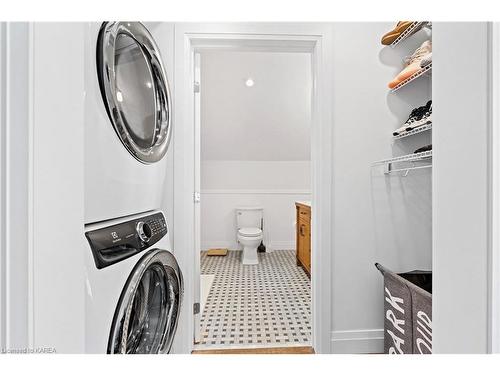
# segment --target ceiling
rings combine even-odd
[[[310,138],[311,68],[310,55],[305,53],[206,51],[201,53],[201,160],[244,160],[267,161],[310,160]],[[253,86],[249,87],[244,83],[250,78],[254,81]]]

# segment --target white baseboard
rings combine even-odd
[[[311,191],[302,189],[204,189],[200,191],[202,195],[225,195],[229,194],[244,195],[306,195],[311,195]]]
[[[214,248],[226,248],[232,250],[240,250],[241,248],[236,241],[207,241],[201,243],[201,250],[204,251]],[[267,248],[271,251],[278,250],[295,250],[295,241],[272,241],[265,244]]]
[[[269,243],[265,244],[266,246],[274,251],[275,250],[294,250],[296,245],[294,241],[270,241]]]
[[[240,249],[239,248],[238,243],[235,241],[207,241],[201,243],[201,250],[204,251],[214,248],[226,248],[232,250]]]
[[[383,353],[384,349],[384,333],[383,329],[374,329],[372,330],[362,330],[340,331],[334,331],[331,335],[331,351],[335,354],[354,354],[377,353]]]

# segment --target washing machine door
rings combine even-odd
[[[111,122],[125,148],[139,161],[148,164],[161,160],[167,151],[171,136],[171,97],[166,73],[161,59],[160,52],[152,36],[143,24],[139,22],[105,22],[100,29],[97,45],[97,70],[101,93]]]
[[[148,354],[169,353],[177,326],[183,293],[183,281],[182,274],[173,255],[169,251],[155,249],[147,252],[138,263],[131,274],[121,295],[113,320],[108,347],[108,353],[117,354]]]

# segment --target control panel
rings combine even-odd
[[[150,215],[91,231],[85,233],[87,239],[90,245],[97,268],[101,269],[128,258],[146,249],[153,245],[166,235],[168,230],[165,218],[162,213],[155,213]]]

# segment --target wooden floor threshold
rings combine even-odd
[[[304,346],[302,347],[284,347],[262,348],[255,348],[221,349],[215,349],[193,350],[191,354],[314,354],[314,349],[309,346]]]

